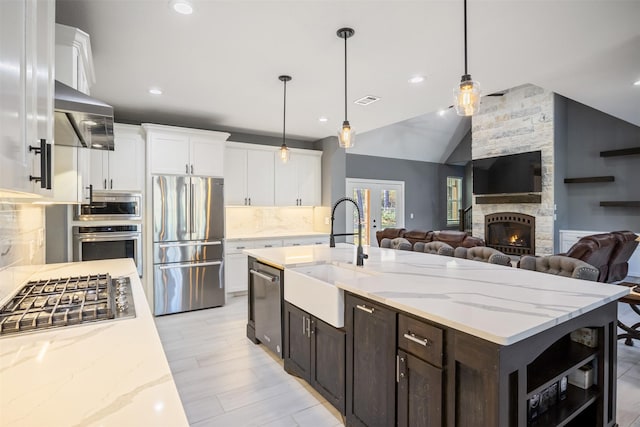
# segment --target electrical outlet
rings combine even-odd
[[[410,213],[410,219],[414,219],[414,214],[412,213]]]
[[[325,225],[329,225],[330,223],[330,217],[325,217],[324,220]]]

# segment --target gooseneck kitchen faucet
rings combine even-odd
[[[345,236],[354,235],[354,233],[347,233],[335,234],[334,229],[335,211],[338,205],[343,202],[348,201],[354,204],[356,208],[358,215],[358,242],[357,253],[356,266],[364,266],[364,259],[369,257],[368,255],[363,253],[362,240],[362,223],[360,211],[359,207],[355,200],[347,197],[343,197],[336,201],[332,208],[331,219],[330,247],[335,247],[335,236]]]

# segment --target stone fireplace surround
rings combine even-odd
[[[554,254],[554,172],[555,168],[554,155],[554,95],[551,91],[529,84],[507,90],[502,97],[482,97],[480,112],[472,117],[472,159],[477,159],[540,150],[542,163],[542,189],[539,201],[532,203],[516,203],[512,200],[488,203],[478,203],[479,196],[473,196],[472,223],[472,235],[486,240],[485,231],[485,216],[505,212],[515,212],[535,217],[534,255],[542,256]]]

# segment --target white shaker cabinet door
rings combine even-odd
[[[229,147],[225,149],[225,172],[224,176],[225,180],[224,185],[225,205],[237,205],[242,206],[247,204],[247,150]]]
[[[192,170],[189,172],[194,175],[203,176],[224,177],[224,146],[225,142],[222,140],[216,140],[199,136],[193,136],[190,138],[191,150],[191,160]]]
[[[104,150],[88,149],[89,153],[89,175],[88,182],[93,186],[93,190],[101,190],[108,189],[108,152]]]
[[[275,156],[275,206],[294,206],[299,205],[298,182],[298,159],[300,156],[295,153],[290,153],[290,158],[287,163],[283,163],[279,158],[279,156]]]
[[[170,174],[183,175],[189,173],[190,158],[189,153],[189,138],[187,134],[156,134],[151,138],[150,151],[150,157],[151,165],[150,169],[152,174]]]
[[[297,176],[299,204],[305,206],[319,206],[321,203],[321,156],[301,154],[295,156],[298,163],[298,174]]]
[[[141,135],[139,126],[135,126],[118,124],[114,124],[114,151],[104,152],[108,154],[108,172],[107,183],[108,189],[132,191],[142,191],[144,187],[144,172],[145,168],[144,155],[144,141]]]
[[[249,205],[254,206],[274,206],[274,151],[260,150],[247,150],[247,194]]]

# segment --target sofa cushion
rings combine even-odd
[[[434,233],[433,240],[443,242],[453,247],[462,246],[462,242],[464,241],[467,236],[466,232],[462,231],[452,230],[435,231]]]

